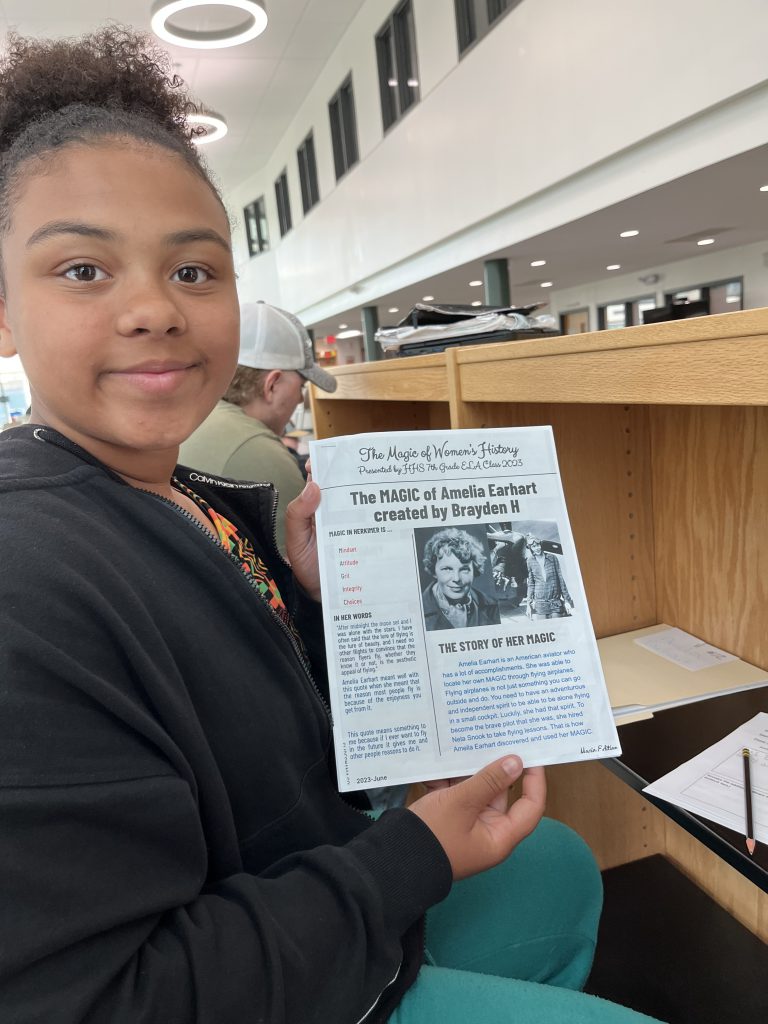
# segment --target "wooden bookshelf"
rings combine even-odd
[[[311,389],[316,436],[372,431],[552,424],[564,489],[593,623],[599,638],[663,622],[687,630],[768,673],[768,308],[554,339],[458,347],[437,354],[334,369],[339,388],[332,394]],[[718,866],[715,885],[711,858],[685,846],[685,836],[642,798],[621,793],[606,771],[594,766],[570,766],[552,771],[551,811],[580,828],[590,841],[604,867],[664,851],[743,921],[768,940],[768,908],[757,900],[752,886],[726,865]],[[607,806],[618,806],[623,817],[619,836],[614,819],[608,839],[595,780],[605,777],[600,785]],[[574,781],[589,775],[590,800],[579,799]]]

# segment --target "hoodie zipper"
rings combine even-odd
[[[214,545],[236,568],[240,576],[244,578],[250,589],[257,597],[288,640],[301,665],[314,693],[321,705],[329,722],[333,725],[331,710],[313,677],[308,661],[292,633],[281,618],[263,599],[257,589],[255,580],[243,572],[240,562],[231,552],[227,551],[193,515],[177,503],[154,492],[139,488],[144,493],[168,506],[195,526],[210,544]],[[275,535],[276,510],[278,501],[276,493],[273,497],[271,520],[273,539]],[[252,489],[257,489],[260,485],[254,484]],[[280,556],[287,566],[289,564]]]
[[[313,692],[320,704],[331,727],[333,723],[331,710],[313,677],[307,659],[286,625],[264,600],[256,590],[255,585],[246,575],[237,559],[221,545],[199,521],[180,505],[154,492],[141,488],[134,488],[169,506],[176,512],[193,524],[198,531],[237,568],[238,575],[244,578],[252,591],[282,631],[288,640],[302,667]],[[125,486],[130,486],[117,474],[101,463],[78,445],[56,432],[51,436],[44,436],[50,432],[44,427],[39,427],[34,430],[34,437],[44,443],[51,443],[69,452],[82,460],[101,469],[118,482]],[[270,525],[275,548],[282,562],[289,568],[289,564],[280,553],[276,543],[276,513],[278,501],[276,492],[272,497],[271,521]],[[264,485],[252,484],[240,489],[258,489]]]
[[[256,589],[255,581],[243,572],[240,563],[235,556],[228,552],[194,516],[181,506],[171,500],[151,491],[136,489],[169,506],[176,512],[189,521],[203,534],[206,540],[217,548],[236,568],[239,575],[244,578],[249,587],[277,624],[289,641],[296,655],[314,694],[320,703],[331,728],[331,739],[333,728],[333,718],[331,709],[324,696],[313,678],[310,666],[303,652],[290,631],[283,621],[263,599]],[[370,815],[344,798],[343,794],[337,793],[338,797],[344,805],[370,821]],[[278,500],[276,492],[273,496],[271,520],[273,539],[275,538],[275,525]],[[244,489],[257,489],[263,485],[253,484]],[[281,559],[290,570],[290,564],[280,555]],[[397,975],[386,987],[392,984]],[[368,1012],[374,1008],[375,1003]]]

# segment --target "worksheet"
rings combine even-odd
[[[746,822],[746,809],[742,749],[749,748],[750,762],[754,839],[763,843],[768,843],[768,713],[762,712],[718,742],[646,788],[644,792],[744,834]]]

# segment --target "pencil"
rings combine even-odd
[[[746,819],[746,844],[749,854],[753,856],[756,844],[754,837],[752,803],[750,763],[750,750],[746,747],[742,749]]]

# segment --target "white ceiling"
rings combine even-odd
[[[205,157],[225,192],[261,167],[276,147],[301,102],[305,98],[348,25],[361,7],[364,0],[265,0],[269,19],[268,30],[255,40],[230,49],[203,51],[163,44],[173,58],[177,71],[198,101],[225,116],[230,130],[224,139],[206,148]],[[111,19],[149,33],[152,0],[0,0],[0,34],[14,28],[23,35],[55,37],[77,35],[91,31]],[[210,27],[213,18],[217,27],[226,27],[228,14],[215,15],[213,7],[202,7],[187,13],[182,22],[185,28]],[[242,13],[233,12],[230,24],[242,20]]]

